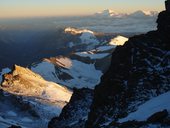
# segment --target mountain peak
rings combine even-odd
[[[128,15],[132,16],[136,16],[134,17],[139,16],[154,16],[158,15],[158,12],[156,11],[149,11],[139,10],[134,12]]]
[[[146,16],[157,16],[158,14],[158,12],[156,11],[148,11],[138,10],[134,12],[128,14],[126,13],[119,13],[109,9],[107,9],[102,11],[94,14],[97,16],[100,16],[105,17],[103,16],[108,17],[123,17],[128,16],[139,17],[143,16],[141,17]]]
[[[86,33],[94,34],[94,32],[90,30],[86,29],[79,29],[71,27],[67,27],[66,29],[65,27],[65,31],[64,29],[65,33],[69,33],[75,35],[79,34]]]
[[[96,16],[106,16],[110,17],[115,16],[119,16],[120,14],[110,9],[106,9],[100,12],[95,13]]]
[[[102,11],[110,14],[115,13],[113,10],[109,9],[106,9]]]
[[[165,3],[165,5],[166,11],[170,12],[170,0],[166,0]]]
[[[4,74],[4,79],[1,86],[1,89],[12,94],[24,96],[29,96],[39,98],[44,100],[55,101],[58,99],[62,101],[66,101],[68,102],[72,94],[72,92],[65,88],[55,83],[47,81],[44,79],[39,75],[30,70],[31,69],[26,68],[16,65],[14,65],[13,71],[7,74]],[[46,96],[43,95],[45,94]],[[62,95],[64,96],[61,96]]]

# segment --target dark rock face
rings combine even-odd
[[[166,11],[170,12],[170,0],[166,0],[165,3],[165,5]]]
[[[163,110],[163,111],[158,112],[150,116],[147,120],[148,122],[153,123],[158,123],[159,121],[159,123],[163,122],[163,121],[167,116],[168,118],[168,111],[167,110]]]
[[[158,30],[157,30],[159,33],[159,35],[164,42],[169,48],[170,44],[169,42],[170,38],[170,34],[169,36],[170,32],[170,12],[164,11],[160,13],[158,17],[157,24],[158,22]]]
[[[93,90],[85,88],[81,89],[74,89],[74,92],[71,98],[69,103],[63,108],[62,112],[59,117],[53,118],[49,123],[48,127],[51,128],[83,128],[85,124],[85,120],[86,122],[88,115],[89,110],[90,112],[90,106],[92,102],[93,96]]]
[[[115,122],[119,119],[127,116],[131,112],[136,111],[137,107],[153,97],[155,97],[170,90],[170,38],[169,33],[170,35],[170,13],[166,11],[159,13],[158,24],[158,31],[148,32],[147,34],[131,37],[128,42],[126,42],[124,46],[118,47],[116,49],[112,55],[112,60],[111,65],[109,69],[103,76],[100,84],[96,86],[94,93],[94,98],[88,118],[86,124],[86,128],[102,128],[109,127],[110,122]]]
[[[13,125],[8,128],[22,128],[22,127],[14,125]]]

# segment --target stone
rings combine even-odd
[[[14,125],[13,125],[8,128],[22,128],[22,127]]]
[[[166,11],[170,12],[170,0],[166,0],[165,3],[165,5]]]

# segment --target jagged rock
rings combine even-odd
[[[165,124],[169,126],[170,124],[170,117],[168,117],[163,120],[163,124]]]
[[[94,93],[94,98],[88,118],[86,125],[86,128],[102,128],[109,127],[110,122],[118,121],[121,118],[126,117],[130,113],[136,110],[138,106],[144,103],[153,97],[155,97],[170,90],[170,67],[169,69],[170,61],[170,49],[169,45],[170,37],[169,35],[170,31],[169,23],[170,24],[170,13],[165,11],[160,13],[157,21],[158,23],[158,30],[141,35],[132,37],[126,42],[124,46],[117,47],[115,51],[113,52],[111,65],[107,72],[102,76],[100,84],[96,86]]]
[[[130,121],[117,125],[117,127],[122,128],[138,128],[144,126],[146,126],[146,122]],[[115,126],[114,124],[113,126]]]
[[[169,44],[170,36],[169,37],[170,29],[170,12],[164,11],[160,13],[157,20],[158,26],[157,25],[158,29],[159,35],[162,41],[163,40],[166,44],[168,49],[169,46],[170,48],[170,42]]]
[[[13,125],[8,128],[22,128],[22,127],[14,125]]]
[[[51,128],[83,128],[86,120],[87,120],[88,113],[90,109],[90,107],[92,100],[93,94],[93,90],[87,88],[84,88],[80,89],[74,89],[74,91],[69,103],[63,108],[62,112],[59,117],[56,117],[52,119],[49,123],[48,127]]]
[[[155,113],[148,118],[147,121],[151,123],[162,123],[165,118],[168,117],[168,112],[165,108],[165,110]]]
[[[165,7],[167,12],[170,12],[170,1],[168,0],[166,0],[165,3]]]

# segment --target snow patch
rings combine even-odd
[[[73,34],[77,35],[76,34],[89,33],[94,34],[94,32],[86,29],[78,29],[70,27],[66,27],[68,28],[65,28],[64,32],[65,30],[65,33],[69,33]]]
[[[0,72],[0,84],[2,81],[2,75],[10,72],[12,70],[8,68],[5,68],[1,70],[3,71]]]
[[[65,68],[59,68],[55,67],[52,63],[46,62],[39,63],[38,65],[32,67],[31,69],[45,78],[45,79],[68,86],[72,88],[74,87],[79,88],[87,87],[90,88],[94,88],[100,81],[100,77],[101,77],[103,73],[100,71],[95,69],[95,65],[93,64],[87,64],[80,61],[74,60],[72,60],[72,65],[69,69]],[[68,79],[66,78],[60,78],[59,76],[63,74],[63,73],[68,75],[72,77]],[[47,70],[44,70],[45,69]]]
[[[89,57],[91,59],[101,59],[108,56],[109,55],[111,54],[107,53],[101,53],[95,54],[93,53],[91,54],[87,52],[79,52],[75,53],[75,54],[82,57]]]
[[[49,59],[44,59],[44,61],[51,62],[56,65],[64,68],[70,68],[72,66],[72,62],[69,58],[61,56],[59,57],[52,57]]]
[[[163,110],[165,109],[169,110],[167,111],[170,112],[170,101],[169,103],[170,96],[170,92],[166,92],[168,93],[165,93],[161,95],[159,95],[159,96],[152,99],[139,106],[137,111],[131,113],[126,117],[119,120],[120,123],[126,122],[131,120],[142,121],[146,121],[148,117],[149,117],[155,113]]]
[[[65,33],[69,33],[75,35],[80,34],[80,37],[79,37],[81,41],[82,44],[86,44],[87,45],[87,49],[91,49],[95,47],[94,46],[98,45],[100,43],[96,37],[94,32],[90,30],[86,29],[78,29],[70,27],[64,29]],[[71,47],[72,46],[75,44],[71,43]]]
[[[111,40],[109,43],[111,45],[124,45],[125,42],[128,41],[128,38],[127,38],[123,36],[118,36],[112,39]]]
[[[113,49],[114,48],[116,48],[116,46],[112,45],[113,46],[107,45],[105,46],[100,46],[96,48],[96,50],[102,52]]]
[[[114,45],[103,45],[105,46],[100,46],[92,50],[83,52],[78,52],[74,54],[77,55],[81,57],[88,57],[93,60],[94,59],[102,59],[110,55],[111,53],[110,54],[109,50],[112,50],[117,47]]]
[[[112,10],[108,9],[107,9],[105,10],[104,10],[100,12],[98,12],[94,14],[95,16],[106,17],[115,17],[120,18],[125,16],[128,14],[122,13],[118,13]]]
[[[154,17],[152,16],[157,16],[158,14],[158,12],[156,11],[145,11],[139,10],[135,12],[134,12],[128,15],[131,17],[135,17],[142,18],[147,16]]]
[[[94,45],[99,44],[99,42],[94,34],[95,33],[87,32],[83,32],[81,36],[80,35],[81,42],[85,44],[89,44],[93,43],[96,44]]]

